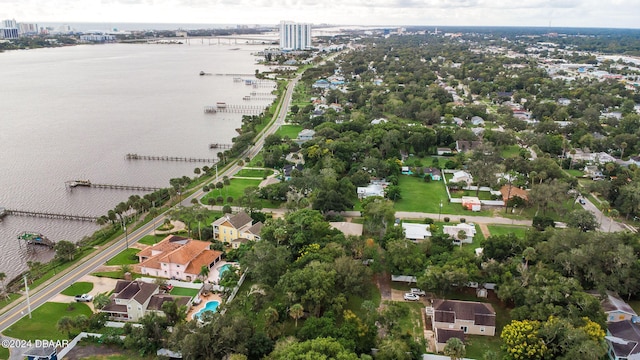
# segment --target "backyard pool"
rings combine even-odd
[[[230,263],[226,264],[225,264],[218,269],[219,273],[219,280],[221,279],[225,271],[227,271],[231,266],[232,268],[232,264],[228,264]]]
[[[217,309],[220,303],[219,301],[208,301],[205,305],[204,307],[194,314],[193,315],[193,319],[199,319],[202,314],[203,313],[207,311],[215,312]]]

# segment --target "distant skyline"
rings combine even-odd
[[[640,0],[523,0],[519,1],[503,0],[329,0],[320,1],[300,0],[78,0],[0,0],[0,19],[15,19],[19,22],[101,22],[124,23],[189,23],[212,24],[278,24],[282,19],[300,22],[354,25],[484,26],[589,27],[612,28],[640,28]]]

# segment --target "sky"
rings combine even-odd
[[[0,0],[0,19],[13,19],[24,23],[56,22],[174,23],[225,24],[276,24],[283,20],[316,24],[355,25],[484,26],[598,27],[611,28],[640,28],[640,0],[324,0],[73,0]]]

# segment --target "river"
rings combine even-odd
[[[227,44],[213,45],[192,43],[187,45],[112,44],[75,46],[0,53],[0,206],[9,209],[100,216],[131,195],[141,192],[87,188],[66,188],[65,181],[76,179],[90,179],[93,183],[167,187],[170,178],[194,175],[193,169],[207,164],[202,163],[125,160],[126,153],[217,159],[216,150],[209,150],[208,143],[230,143],[241,123],[241,113],[204,114],[204,106],[222,103],[267,106],[268,100],[242,100],[252,92],[270,92],[272,88],[255,88],[233,80],[235,76],[218,74],[239,74],[244,79],[252,79],[256,69],[265,70],[251,54],[263,49],[259,46]],[[53,241],[65,240],[76,241],[96,230],[98,226],[87,222],[8,216],[0,222],[0,270],[10,279],[27,269],[26,261],[47,261],[53,257],[53,251],[43,248],[31,249],[17,240],[17,234],[23,231],[41,232]],[[199,76],[200,70],[213,75]]]

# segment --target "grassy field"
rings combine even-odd
[[[523,239],[525,235],[529,228],[528,227],[520,226],[498,225],[487,225],[488,228],[492,236],[499,235],[503,235],[512,233],[516,235],[516,236]]]
[[[298,125],[281,125],[275,133],[281,135],[284,139],[284,137],[288,137],[290,139],[296,139],[298,135],[298,134],[303,128],[302,126]]]
[[[214,199],[221,195],[224,199],[224,203],[227,204],[226,200],[229,196],[233,197],[233,203],[229,204],[237,207],[239,198],[244,195],[244,188],[251,186],[258,186],[262,180],[260,179],[230,179],[230,185],[220,189],[215,189],[208,192],[201,200],[202,204],[207,204],[207,199],[213,197]],[[262,206],[268,208],[276,208],[280,206],[280,202],[275,202],[264,200],[262,200]],[[219,205],[223,205],[223,204],[216,204]]]
[[[401,188],[401,193],[402,199],[396,201],[394,207],[396,211],[409,211],[433,213],[437,214],[439,211],[440,203],[442,200],[442,214],[451,214],[485,216],[492,215],[489,211],[474,212],[472,215],[469,211],[463,209],[460,204],[449,203],[444,183],[441,181],[424,182],[421,178],[410,176],[401,176],[399,179],[399,185]]]
[[[578,177],[582,177],[584,174],[584,172],[580,170],[572,169],[568,170],[565,170],[565,172],[573,176]]]
[[[88,305],[83,303],[73,303],[69,304],[65,303],[47,302],[33,311],[31,320],[27,315],[3,332],[4,335],[15,338],[34,341],[38,339],[57,340],[63,340],[68,338],[68,334],[57,331],[56,326],[59,319],[65,316],[75,317],[79,315],[91,316],[92,312]]]
[[[115,279],[123,279],[123,275],[122,271],[107,271],[103,272],[95,272],[91,274],[91,275],[99,277],[105,277]],[[139,278],[143,276],[142,274],[134,273],[130,273],[132,274],[132,278],[135,279]],[[150,277],[152,276],[146,275],[146,277]]]
[[[273,170],[269,169],[260,170],[256,169],[242,169],[234,176],[245,177],[252,177],[261,179],[265,177],[273,174]]]
[[[492,336],[472,335],[466,335],[465,337],[466,353],[465,357],[473,359],[482,359],[482,356],[489,350],[493,351],[497,355],[496,359],[501,359],[504,355],[501,348],[502,342],[498,335],[491,337]]]
[[[139,258],[135,255],[141,250],[133,248],[129,248],[124,250],[106,262],[106,265],[114,265],[135,264],[139,262]]]
[[[89,282],[76,282],[61,292],[63,294],[69,296],[74,296],[78,294],[82,294],[89,293],[93,288],[93,283]]]
[[[149,245],[153,245],[159,242],[167,236],[168,235],[163,234],[164,235],[148,235],[144,236],[140,241],[137,241],[142,244]]]
[[[193,297],[197,295],[199,291],[198,289],[194,289],[178,287],[174,287],[170,292],[171,295],[182,296],[189,296]]]
[[[247,165],[251,167],[259,167],[263,166],[263,163],[264,161],[262,152],[260,152],[252,159],[251,160]]]
[[[474,190],[464,190],[462,191],[452,191],[451,193],[451,197],[454,198],[461,198],[464,196],[476,197],[476,191]],[[478,194],[478,198],[481,200],[493,200],[490,193],[487,191],[479,191]]]
[[[9,359],[10,353],[9,354],[9,349],[4,347],[0,346],[0,359]]]
[[[501,157],[506,158],[515,157],[519,156],[520,150],[521,148],[517,145],[510,145],[512,146],[507,146],[500,150],[500,153]]]

